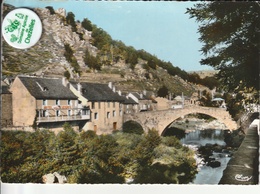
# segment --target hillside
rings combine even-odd
[[[96,31],[89,31],[82,27],[82,22],[78,21],[74,23],[73,18],[73,13],[66,13],[64,9],[53,10],[49,8],[41,9],[33,9],[41,18],[43,25],[43,33],[39,42],[33,47],[26,50],[19,50],[11,47],[3,41],[3,75],[9,75],[26,74],[30,75],[43,76],[61,77],[65,75],[71,79],[86,81],[106,83],[111,81],[116,85],[117,89],[124,91],[139,91],[144,89],[156,92],[164,85],[173,93],[179,96],[183,91],[185,95],[190,95],[198,89],[196,85],[190,83],[184,80],[188,74],[168,63],[163,62],[158,59],[154,59],[150,54],[143,51],[136,52],[132,47],[126,47],[123,43],[113,41],[105,32],[93,25]],[[102,40],[99,41],[100,36],[97,32],[108,38],[110,45],[103,44]],[[4,14],[13,9],[13,7],[4,5]],[[89,56],[86,61],[86,52],[88,52]],[[68,14],[72,19],[69,20]],[[94,66],[96,63],[100,66]],[[152,64],[150,58],[153,62]]]

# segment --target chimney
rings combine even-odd
[[[116,90],[116,89],[114,85],[112,89],[115,94]]]
[[[110,89],[112,89],[112,85],[113,86],[111,81],[110,83],[109,81],[108,85]]]
[[[78,83],[77,86],[77,90],[78,90],[81,95],[82,93],[82,87],[80,83]]]
[[[122,94],[121,91],[119,89],[118,93],[121,97]]]
[[[145,90],[143,90],[143,94],[146,95],[147,93],[147,91]]]
[[[143,93],[141,93],[140,96],[141,99],[143,99]]]

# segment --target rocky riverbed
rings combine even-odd
[[[186,117],[188,118],[180,119],[178,120],[173,123],[172,123],[170,127],[175,127],[180,129],[184,129],[187,132],[193,131],[197,129],[201,130],[208,129],[218,129],[225,130],[227,129],[225,125],[217,120],[210,120],[202,119],[191,117]]]

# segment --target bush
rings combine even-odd
[[[126,133],[131,133],[140,134],[140,135],[144,133],[144,131],[141,125],[138,123],[134,121],[128,121],[124,123],[123,126],[123,132]]]

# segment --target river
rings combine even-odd
[[[220,167],[213,168],[209,166],[206,165],[201,158],[197,155],[195,157],[198,167],[199,171],[196,176],[194,180],[189,184],[218,184],[227,165],[230,159],[230,157],[226,156],[226,154],[221,153],[213,152],[213,158],[221,163]],[[185,145],[189,146],[192,149],[197,150],[199,146],[204,146],[207,144],[212,144],[225,145],[224,138],[224,131],[219,129],[206,129],[202,130],[196,129],[186,134],[185,138],[181,139],[181,142]]]

